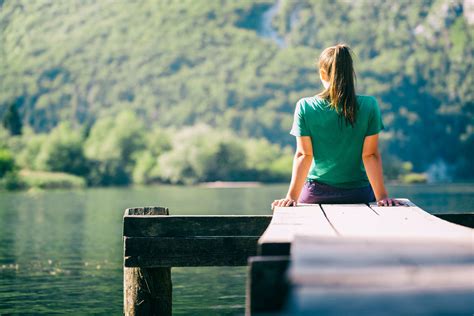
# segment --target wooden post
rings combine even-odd
[[[271,216],[226,215],[222,216],[205,215],[201,216],[169,216],[168,209],[152,207],[127,209],[124,216],[123,228],[124,244],[124,315],[171,315],[172,289],[170,271],[171,267],[208,266],[238,266],[247,265],[247,257],[256,255],[257,249],[257,241],[265,230],[271,220]]]
[[[246,294],[246,315],[249,316],[254,313],[275,312],[280,311],[283,307],[285,302],[288,289],[288,283],[285,275],[289,265],[289,256],[256,256],[248,258],[248,270]]]
[[[145,315],[172,316],[172,292],[171,267],[157,267],[151,268],[129,267],[124,267],[124,314],[127,316]],[[169,209],[161,207],[144,207],[142,208],[134,208],[126,210],[126,215],[169,215]]]

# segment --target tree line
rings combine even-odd
[[[293,152],[293,147],[273,144],[264,138],[241,138],[229,129],[214,128],[204,123],[180,128],[161,128],[157,126],[148,126],[132,111],[124,111],[113,117],[103,117],[90,126],[74,127],[70,122],[61,122],[48,133],[34,133],[29,127],[23,128],[13,105],[3,118],[3,126],[0,130],[0,189],[17,189],[33,187],[49,188],[120,185],[161,183],[190,185],[203,182],[222,181],[288,182],[291,175]],[[411,164],[402,162],[393,156],[387,154],[385,161],[385,172],[388,179],[404,180],[407,175],[414,181],[425,181],[424,175],[410,174],[412,168]]]
[[[163,183],[180,184],[194,184],[200,182],[224,180],[231,181],[263,181],[268,182],[287,181],[291,172],[292,154],[291,148],[273,144],[262,138],[240,139],[230,130],[212,128],[204,124],[180,128],[165,129],[157,127],[148,127],[131,111],[124,111],[113,117],[102,118],[89,127],[74,128],[70,123],[62,122],[46,134],[36,134],[26,127],[21,135],[12,136],[10,131],[4,128],[0,132],[0,180],[5,188],[20,188],[25,186],[18,170],[43,171],[73,175],[84,179],[87,185],[94,186]]]

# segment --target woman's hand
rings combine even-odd
[[[286,198],[282,199],[274,200],[274,201],[271,205],[272,211],[273,211],[275,207],[284,207],[295,206],[297,205],[297,201],[293,199],[289,198]]]
[[[384,198],[377,201],[377,206],[406,206],[406,204],[402,201],[390,198]]]

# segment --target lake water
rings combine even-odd
[[[270,202],[286,193],[287,185],[269,185],[255,188],[215,188],[159,186],[154,187],[93,189],[69,191],[19,192],[0,192],[0,314],[51,313],[97,314],[118,315],[122,313],[122,218],[124,209],[128,207],[151,205],[169,207],[172,214],[270,214]],[[208,267],[204,268],[172,268],[174,315],[242,315],[244,310],[246,267]],[[463,212],[474,212],[474,184],[444,184],[438,185],[390,186],[391,196],[408,198],[424,209],[432,213]]]

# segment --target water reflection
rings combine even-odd
[[[269,207],[271,201],[286,194],[287,185],[272,185],[255,188],[219,188],[158,186],[142,188],[124,188],[92,189],[80,191],[63,191],[0,193],[0,313],[85,313],[122,314],[122,218],[125,207],[152,205],[169,207],[172,214],[271,214]],[[179,315],[228,315],[243,314],[244,303],[246,267],[173,268],[174,298],[174,314]],[[446,185],[412,186],[391,186],[390,190],[394,196],[409,198],[421,207],[434,213],[448,212],[474,211],[474,184],[452,184]]]

